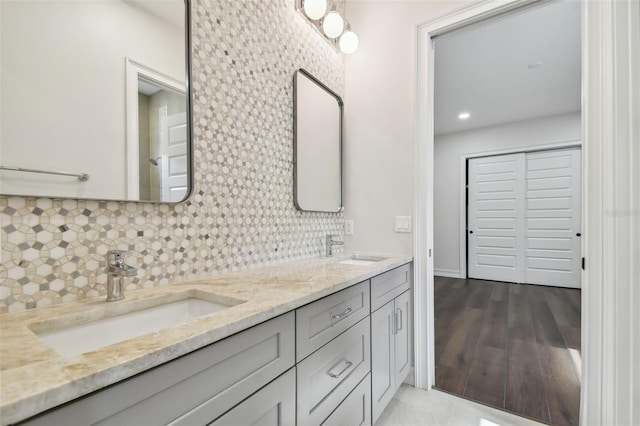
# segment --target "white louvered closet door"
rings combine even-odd
[[[470,278],[580,288],[580,233],[581,226],[580,203],[580,148],[523,153],[470,159],[468,165],[469,181],[468,204],[468,275]]]
[[[524,271],[523,255],[524,217],[524,153],[470,159],[468,164],[469,182],[468,227],[468,276],[473,278],[513,282],[522,282]]]
[[[581,153],[579,148],[574,149],[546,151],[526,154],[526,214],[525,283],[580,288],[581,244],[580,240],[581,226]]]

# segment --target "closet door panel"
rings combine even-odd
[[[470,159],[468,163],[469,184],[468,201],[468,275],[471,278],[514,282],[522,282],[524,277],[523,249],[525,220],[524,215],[524,173],[525,153],[514,154]]]
[[[580,272],[581,246],[580,242],[581,224],[581,161],[579,148],[556,150],[528,153],[526,157],[526,228],[524,257],[525,261],[525,283],[580,288]]]

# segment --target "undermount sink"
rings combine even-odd
[[[192,297],[164,303],[155,306],[103,318],[67,327],[40,332],[33,330],[47,345],[61,355],[69,357],[89,352],[133,338],[138,337],[189,321],[210,314],[223,310],[239,303],[223,304]],[[104,309],[109,310],[109,306]]]
[[[375,256],[363,255],[352,255],[344,259],[338,261],[337,263],[348,265],[364,266],[373,264],[380,261],[387,259],[386,257]]]

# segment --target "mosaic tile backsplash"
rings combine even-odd
[[[194,0],[191,5],[192,27],[192,82],[194,101],[194,190],[188,201],[177,205],[13,197],[0,197],[2,260],[0,267],[0,312],[14,312],[106,294],[106,252],[111,249],[128,250],[127,263],[137,267],[140,273],[128,281],[127,290],[152,287],[265,264],[322,255],[325,234],[343,234],[343,214],[299,212],[293,202],[292,73],[298,68],[305,68],[338,93],[344,93],[344,59],[308,25],[295,9],[294,0]]]

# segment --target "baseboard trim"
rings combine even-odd
[[[413,365],[410,370],[404,380],[403,383],[407,384],[411,386],[415,387],[415,368]]]
[[[437,276],[453,278],[461,278],[460,273],[461,272],[456,270],[440,269],[434,269],[434,275]]]

